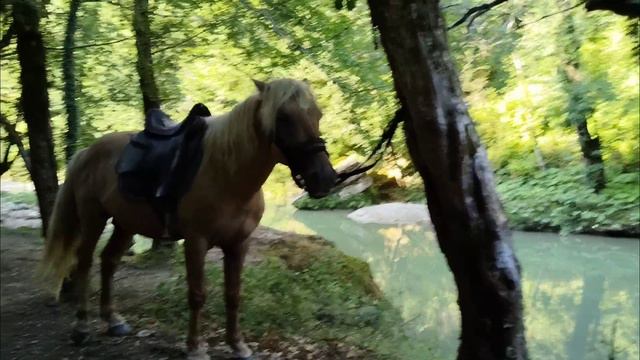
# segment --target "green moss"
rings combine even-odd
[[[247,266],[243,275],[243,302],[241,310],[241,321],[243,330],[250,339],[257,340],[276,335],[283,338],[300,335],[317,342],[336,341],[366,349],[379,358],[396,358],[400,347],[405,355],[415,350],[402,331],[403,321],[399,313],[382,295],[372,278],[367,264],[357,259],[344,255],[332,246],[307,240],[288,241],[271,246],[266,252],[264,260],[256,265]],[[166,323],[186,326],[188,315],[184,274],[159,285],[157,297],[150,309],[157,318]],[[223,272],[219,265],[207,269],[209,293],[205,313],[215,322],[223,326],[225,313],[223,298],[219,289],[223,281]]]

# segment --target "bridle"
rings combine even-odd
[[[278,137],[277,133],[273,135],[275,144],[283,154],[289,165],[293,180],[299,188],[306,190],[304,180],[301,175],[302,165],[308,156],[319,152],[323,152],[329,155],[326,146],[325,140],[320,137],[315,137],[303,142],[288,145],[284,143],[283,139]],[[365,172],[376,166],[383,157],[386,149],[391,146],[391,142],[399,124],[407,117],[406,110],[401,106],[395,113],[393,117],[387,124],[378,142],[369,156],[362,165],[350,171],[338,173],[334,187],[339,185],[349,178]],[[373,159],[376,157],[374,162],[364,165]]]
[[[301,173],[304,163],[310,155],[321,152],[328,154],[325,140],[320,137],[315,137],[305,141],[293,144],[285,144],[283,140],[276,135],[274,141],[276,146],[278,147],[283,154],[291,171],[292,177],[298,187],[304,190],[305,186]]]

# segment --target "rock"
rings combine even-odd
[[[389,203],[365,207],[352,212],[347,215],[349,219],[361,223],[388,224],[405,224],[430,223],[428,210],[426,205],[405,203]]]
[[[141,338],[148,337],[154,334],[154,331],[146,329],[139,331],[136,335],[136,336]]]
[[[356,182],[352,184],[346,186],[338,192],[338,197],[342,199],[361,193],[371,187],[373,183],[373,179],[367,176],[361,178]]]

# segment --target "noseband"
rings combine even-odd
[[[299,188],[305,189],[305,185],[301,173],[304,163],[308,158],[310,156],[316,153],[323,152],[328,154],[326,149],[325,142],[322,138],[318,137],[310,139],[306,141],[294,144],[285,144],[284,141],[276,136],[275,143],[282,153],[287,161],[292,174],[292,177]]]

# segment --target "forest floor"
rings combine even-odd
[[[105,325],[98,319],[97,312],[99,295],[98,278],[99,264],[95,260],[92,272],[92,288],[90,299],[90,312],[92,335],[86,344],[77,347],[70,340],[70,332],[75,308],[70,304],[57,304],[35,285],[34,272],[42,253],[42,242],[36,229],[22,230],[10,230],[0,227],[1,285],[1,336],[0,359],[19,359],[99,359],[103,360],[128,359],[185,359],[184,334],[186,328],[179,321],[171,322],[157,320],[150,309],[150,303],[158,301],[157,292],[158,285],[175,276],[179,268],[171,265],[172,261],[146,261],[141,264],[138,257],[125,257],[115,276],[115,303],[119,312],[125,316],[134,329],[132,336],[115,338],[105,335]],[[265,334],[257,336],[248,335],[248,342],[254,351],[253,359],[369,359],[377,357],[370,351],[335,341],[315,341],[302,334],[286,337]],[[209,353],[212,359],[232,359],[228,347],[224,345],[223,325],[209,317],[203,327],[204,338],[209,345]],[[300,236],[261,228],[253,238],[252,248],[248,257],[249,266],[260,262],[261,255],[275,239],[280,242],[284,238]],[[187,308],[178,308],[168,303],[152,305],[157,308],[164,306],[164,311],[187,315]],[[220,252],[213,250],[207,255],[210,261],[220,260]],[[186,296],[186,292],[181,291],[174,294],[179,300]]]

